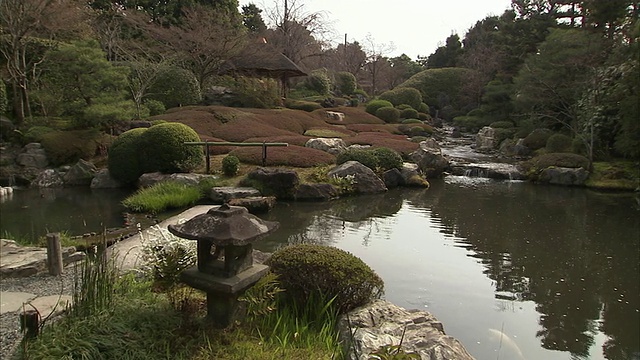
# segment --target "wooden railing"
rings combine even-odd
[[[269,143],[265,142],[259,143],[249,143],[227,142],[213,142],[206,141],[202,142],[185,142],[184,145],[194,145],[205,146],[206,164],[206,173],[209,174],[210,172],[210,146],[238,146],[242,147],[251,146],[258,146],[262,147],[262,166],[266,166],[267,154],[267,147],[274,146],[288,146],[288,143]]]

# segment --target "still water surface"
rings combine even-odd
[[[277,232],[255,245],[258,249],[271,251],[287,243],[311,242],[336,246],[351,252],[365,261],[385,280],[386,298],[400,306],[429,310],[444,323],[447,333],[458,338],[476,359],[640,359],[640,248],[640,207],[634,194],[605,194],[582,189],[540,186],[518,182],[502,182],[449,176],[444,182],[433,182],[430,190],[394,190],[384,194],[348,198],[326,203],[281,203],[264,218],[280,221],[281,227]],[[30,191],[16,193],[13,198],[0,204],[1,215],[0,230],[17,234],[20,220],[29,232],[45,220],[36,218],[43,215],[61,218],[80,219],[80,228],[71,232],[99,231],[104,223],[123,221],[118,201],[127,194],[115,194],[96,200],[92,192],[82,195],[75,194],[76,200],[58,199],[63,205],[45,205],[54,213],[39,211],[8,217],[8,212],[31,208],[44,201],[34,196],[32,206],[21,201]],[[88,221],[98,221],[96,230],[89,229]]]

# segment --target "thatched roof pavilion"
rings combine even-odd
[[[292,77],[307,76],[308,74],[286,56],[276,50],[268,44],[263,43],[249,45],[240,55],[233,59],[225,62],[221,67],[220,74],[227,74],[240,75],[252,77],[263,77],[279,79],[282,85],[282,94],[286,97],[288,79]]]

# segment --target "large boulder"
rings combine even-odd
[[[18,164],[24,167],[30,167],[34,168],[43,169],[47,167],[49,163],[46,153],[44,149],[40,143],[30,143],[25,145],[21,153],[17,156],[16,161]]]
[[[92,188],[98,189],[109,188],[117,188],[124,187],[125,185],[112,177],[107,169],[102,169],[97,172],[91,181],[90,186]]]
[[[92,180],[97,172],[97,168],[92,163],[82,159],[81,159],[64,174],[63,178],[65,185],[70,186],[87,186],[91,184]]]
[[[506,139],[500,144],[499,151],[503,154],[507,156],[526,157],[530,156],[532,152],[529,148],[524,145],[524,139],[520,139],[516,140],[512,139]]]
[[[419,168],[417,164],[410,163],[404,162],[400,171],[403,180],[402,183],[403,186],[414,187],[430,187],[429,183],[424,177],[421,173]]]
[[[338,191],[333,185],[326,183],[315,183],[313,184],[300,184],[296,189],[294,196],[296,200],[307,201],[328,201],[339,196]]]
[[[305,143],[305,147],[311,148],[327,152],[333,155],[337,155],[339,154],[347,149],[346,143],[342,139],[338,138],[313,138],[315,139],[310,139]]]
[[[335,177],[333,176],[344,178],[353,176],[354,180],[355,193],[378,193],[387,191],[387,188],[382,180],[368,167],[356,161],[348,161],[338,166],[337,166],[328,172],[328,177]]]
[[[486,126],[479,130],[476,136],[476,151],[488,151],[492,150],[496,148],[498,144],[497,143],[498,137],[496,136],[496,132],[494,128]]]
[[[246,179],[243,180],[243,184],[250,184],[255,187],[260,188],[265,195],[272,195],[279,199],[294,199],[295,190],[300,182],[297,172],[288,169],[259,167],[255,169],[248,174]]]
[[[209,179],[216,179],[216,176],[212,175],[189,173],[178,173],[166,174],[159,172],[155,172],[151,173],[146,173],[140,176],[138,180],[138,188],[145,188],[150,187],[160,182],[167,181],[174,181],[185,185],[192,186],[197,186],[202,180]]]
[[[64,187],[64,180],[60,172],[55,169],[46,169],[39,173],[36,177],[31,183],[32,186],[43,188],[56,187]]]
[[[386,187],[389,188],[393,188],[398,187],[403,185],[404,181],[404,180],[400,171],[396,168],[393,168],[386,171],[382,174],[382,178]]]
[[[249,213],[254,214],[267,213],[274,207],[276,203],[276,198],[272,196],[262,197],[264,196],[258,196],[254,197],[239,198],[231,199],[228,203],[232,206],[241,206],[247,208]]]
[[[217,204],[220,204],[228,202],[232,199],[244,198],[253,197],[257,197],[261,196],[260,191],[254,188],[250,187],[213,187],[210,192],[209,196],[212,201]]]
[[[568,186],[583,186],[589,175],[589,172],[583,168],[552,167],[548,167],[541,172],[538,178],[538,182]]]
[[[433,139],[430,139],[423,141],[419,144],[419,149],[410,154],[409,158],[413,162],[418,165],[421,172],[428,178],[437,178],[442,176],[443,172],[450,167],[450,162],[442,154],[439,144]]]
[[[459,341],[445,333],[441,322],[428,312],[415,310],[407,310],[384,300],[377,300],[365,306],[357,309],[340,318],[340,335],[345,345],[348,360],[364,360],[369,359],[370,354],[383,346],[401,344],[402,349],[406,352],[416,352],[422,360],[470,360],[474,359]]]

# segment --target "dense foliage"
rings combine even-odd
[[[201,166],[204,162],[203,152],[201,146],[186,145],[185,142],[197,142],[201,140],[198,135],[194,130],[188,126],[180,123],[162,123],[151,127],[141,135],[139,153],[144,172],[155,172],[157,171],[166,173],[183,172],[189,172]]]
[[[141,161],[139,157],[141,143],[140,138],[147,128],[137,128],[126,131],[117,137],[109,149],[108,156],[108,167],[110,175],[115,179],[126,184],[130,184],[134,182],[144,173],[142,168]]]
[[[340,313],[345,313],[380,297],[383,292],[384,284],[381,278],[367,265],[361,260],[348,252],[332,247],[307,244],[299,244],[286,247],[276,251],[268,261],[272,271],[278,276],[278,281],[285,290],[283,294],[293,301],[298,304],[304,304],[314,296],[320,296],[326,299],[334,298],[334,305],[338,308]]]

